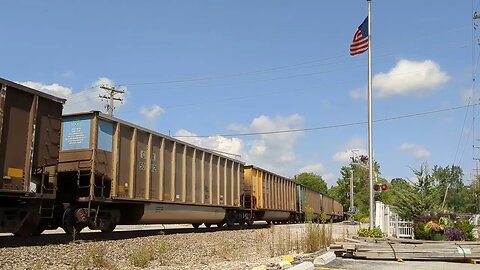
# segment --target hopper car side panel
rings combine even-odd
[[[125,222],[130,223],[200,223],[204,222],[215,223],[231,223],[237,221],[240,205],[240,192],[243,188],[243,164],[238,161],[172,138],[96,112],[77,114],[64,117],[62,148],[59,165],[59,187],[67,192],[72,188],[72,182],[79,182],[78,186],[73,187],[78,195],[72,198],[70,207],[76,217],[76,213],[83,211],[87,217],[82,220],[76,219],[76,223],[86,224],[104,207],[104,224]],[[121,208],[129,205],[134,209],[136,220],[127,220],[119,218]],[[178,209],[190,209],[190,215],[185,214],[179,215]],[[108,225],[87,224],[91,227],[104,227]],[[118,211],[113,211],[116,205]]]
[[[334,199],[326,195],[323,195],[322,198],[322,210],[326,215],[327,219],[331,220],[335,217],[334,204]]]
[[[252,165],[244,166],[244,188],[242,196],[242,205],[245,210],[245,222],[250,223],[256,220],[264,220],[268,222],[292,222],[298,220],[297,212],[296,193],[296,184],[289,179]]]
[[[19,235],[31,235],[43,225],[43,220],[51,214],[55,197],[56,175],[56,164],[58,160],[61,116],[64,100],[0,78],[0,232],[12,232]]]
[[[334,220],[339,221],[343,220],[344,213],[343,212],[343,205],[339,202],[334,200]]]
[[[314,219],[319,219],[322,212],[322,194],[312,190],[302,185],[297,184],[297,187],[299,211],[303,219],[305,219],[305,211],[311,211],[313,216],[311,217]]]

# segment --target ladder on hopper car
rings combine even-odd
[[[94,177],[93,184],[91,178],[93,173],[90,165],[86,166],[85,165],[81,165],[81,161],[78,161],[77,170],[77,188],[78,186],[77,195],[78,198],[87,197],[91,200],[97,199],[104,200],[106,199],[105,194],[105,175],[101,174],[101,180],[99,184],[97,184],[96,177]],[[88,181],[82,180],[82,177],[88,177]],[[99,191],[99,196],[96,195],[98,191]],[[93,190],[93,193],[91,194],[90,190]],[[87,194],[89,196],[81,196]],[[89,184],[85,184],[86,181]]]
[[[40,197],[43,198],[45,194],[47,194],[52,197],[50,198],[55,198],[56,192],[58,189],[56,185],[55,184],[50,187],[49,188],[48,183],[52,183],[55,181],[50,181],[50,179],[55,177],[57,176],[56,174],[58,165],[55,165],[55,174],[53,175],[48,174],[48,180],[45,168],[47,166],[43,166],[41,174],[42,175],[41,179],[40,188]],[[43,218],[48,219],[53,218],[54,214],[55,206],[54,208],[54,203],[47,204],[47,205],[42,202],[39,207],[39,212],[40,218]]]

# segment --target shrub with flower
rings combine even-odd
[[[445,231],[445,239],[448,241],[456,241],[463,240],[464,238],[464,234],[460,229],[454,228],[446,228]]]
[[[430,221],[426,223],[425,228],[427,232],[436,232],[438,233],[443,232],[444,228],[443,226],[438,223],[437,223],[433,221]]]

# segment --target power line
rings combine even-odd
[[[309,131],[329,129],[360,125],[367,124],[367,121],[361,121],[355,122],[342,124],[322,126],[318,127],[295,129],[260,132],[241,133],[229,134],[203,135],[194,135],[172,136],[179,138],[204,138],[220,136],[225,137],[255,136],[256,135],[266,135],[286,133],[291,133]],[[391,117],[380,119],[375,120],[372,122],[383,122],[402,119],[415,117],[420,116],[433,114],[442,112],[456,110],[470,107],[475,106],[480,104],[479,102],[474,104],[470,104],[459,106],[446,108],[423,112],[410,114]]]
[[[327,62],[327,64],[338,64],[343,62],[362,61],[360,60],[352,60],[343,54],[330,57],[292,64],[261,69],[236,73],[216,75],[193,78],[174,80],[157,81],[135,82],[130,83],[126,82],[116,84],[116,86],[132,86],[155,85],[170,84],[185,83],[203,81],[207,81],[224,79],[238,77],[259,75],[288,70],[303,68],[314,65]],[[410,39],[415,41],[416,40],[431,39],[438,35],[444,36],[446,33],[457,32],[465,27],[456,27],[436,33],[421,36],[421,37]],[[376,58],[392,55],[388,50],[381,54],[377,54]],[[446,46],[442,46],[439,50],[445,50]],[[327,61],[332,60],[331,63]]]

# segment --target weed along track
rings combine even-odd
[[[77,241],[57,241],[43,242],[42,238],[57,237],[65,237],[65,235],[47,235],[38,237],[37,246],[33,242],[28,245],[16,246],[12,245],[0,248],[0,269],[88,269],[92,268],[115,269],[131,269],[135,267],[154,269],[250,269],[260,264],[268,264],[276,261],[278,256],[289,255],[296,255],[323,249],[332,239],[345,237],[345,225],[337,224],[291,224],[289,225],[272,225],[268,227],[254,225],[256,229],[218,230],[207,229],[191,230],[181,229],[151,230],[120,232],[111,233],[112,237],[100,239],[92,237],[100,233],[81,233]],[[350,231],[355,232],[357,228],[349,227]],[[113,237],[118,234],[123,237]],[[32,259],[31,254],[36,254]],[[4,241],[3,236],[0,243]]]

